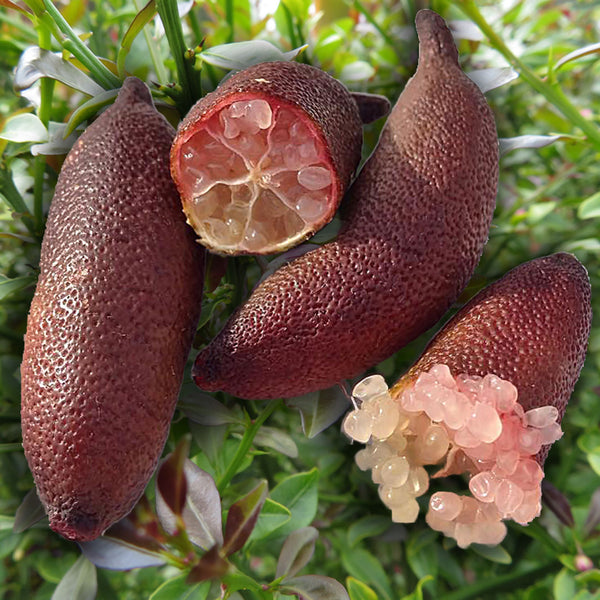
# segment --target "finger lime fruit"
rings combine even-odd
[[[357,104],[348,90],[339,82],[321,70],[304,64],[280,61],[259,64],[233,75],[214,91],[197,102],[180,125],[171,151],[171,171],[182,198],[184,210],[201,243],[213,251],[222,254],[268,254],[282,251],[298,244],[328,223],[333,217],[361,157],[362,125]]]
[[[453,39],[442,18],[430,10],[418,12],[419,67],[391,112],[375,150],[353,184],[342,206],[343,225],[337,239],[296,259],[264,280],[206,349],[196,359],[193,374],[199,388],[224,391],[248,399],[290,397],[331,386],[345,378],[354,377],[391,354],[435,324],[467,284],[486,242],[495,202],[498,172],[498,142],[493,116],[481,92],[460,69]]]
[[[29,314],[22,367],[22,425],[24,450],[41,500],[49,516],[51,527],[66,538],[82,541],[93,539],[131,510],[153,472],[165,442],[200,309],[203,275],[204,250],[195,242],[192,229],[186,225],[177,191],[169,175],[169,151],[175,131],[155,109],[148,89],[139,79],[127,78],[114,105],[89,126],[68,155],[59,176],[42,246],[39,280]]]
[[[442,465],[436,476],[465,473],[469,476],[469,496],[442,491],[431,495],[427,520],[431,527],[455,538],[462,548],[472,543],[498,544],[507,532],[502,519],[512,519],[524,525],[540,514],[542,467],[550,445],[562,436],[560,422],[584,361],[591,322],[590,285],[586,270],[573,255],[561,253],[524,263],[478,294],[443,327],[408,373],[388,392],[382,376],[369,376],[355,387],[354,394],[362,405],[345,417],[343,429],[354,440],[371,443],[355,457],[360,469],[372,469],[373,480],[379,484],[380,497],[391,510],[394,521],[413,522],[419,513],[416,497],[426,493],[430,478],[423,465]]]

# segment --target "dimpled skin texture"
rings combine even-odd
[[[550,404],[558,409],[560,423],[584,362],[591,322],[591,290],[586,270],[573,255],[560,253],[530,261],[514,269],[479,293],[450,320],[430,343],[419,360],[392,390],[392,397],[397,396],[407,383],[436,364],[447,364],[454,376],[461,374],[484,376],[490,373],[512,382],[518,390],[518,399],[525,411]],[[546,445],[537,458],[543,463],[549,449]]]
[[[384,359],[433,325],[445,312],[469,280],[487,238],[495,202],[498,171],[497,138],[493,116],[478,88],[462,72],[457,61],[457,52],[450,33],[441,17],[431,11],[421,11],[416,18],[420,44],[419,67],[390,114],[378,145],[349,192],[342,206],[344,225],[337,239],[281,268],[261,284],[210,345],[197,357],[193,372],[197,385],[206,390],[220,389],[247,399],[293,396],[324,388],[360,373]]]
[[[147,88],[140,80],[128,78],[115,103],[87,129],[66,158],[53,198],[42,248],[39,279],[29,316],[22,367],[22,428],[25,453],[52,528],[67,538],[83,541],[98,537],[107,527],[127,514],[144,490],[164,446],[200,308],[204,252],[194,241],[193,231],[186,225],[177,192],[169,176],[169,149],[175,131],[154,108]]]
[[[181,147],[194,133],[199,122],[207,118],[222,107],[235,101],[258,97],[266,99],[273,98],[279,103],[288,103],[305,111],[320,133],[322,142],[327,149],[337,175],[337,195],[328,220],[332,218],[361,158],[362,136],[362,123],[357,105],[349,91],[342,84],[320,69],[302,63],[278,61],[262,63],[235,74],[225,81],[213,92],[208,94],[197,102],[179,125],[171,153],[172,176],[175,182],[179,181]]]

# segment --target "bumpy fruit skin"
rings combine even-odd
[[[432,11],[418,12],[419,67],[390,114],[378,145],[352,187],[342,207],[344,225],[337,239],[279,269],[261,284],[210,345],[197,357],[193,373],[196,383],[204,390],[222,390],[249,399],[295,396],[327,387],[354,376],[384,359],[432,326],[455,300],[472,275],[486,241],[495,203],[498,171],[498,146],[494,118],[480,90],[461,72],[453,39],[443,20]]]
[[[66,158],[54,195],[42,247],[39,280],[29,315],[22,368],[22,425],[24,450],[51,527],[66,538],[82,541],[95,539],[110,525],[127,514],[142,493],[164,446],[200,308],[205,252],[198,246],[181,210],[179,197],[169,174],[169,152],[174,130],[154,108],[148,89],[140,80],[128,77],[114,105],[89,126]]]
[[[189,202],[189,184],[184,184],[183,146],[196,132],[200,125],[225,106],[238,101],[257,99],[271,101],[276,105],[288,105],[305,113],[311,123],[314,134],[325,149],[327,159],[333,166],[335,177],[330,209],[320,224],[320,228],[332,219],[361,159],[362,137],[361,111],[368,120],[385,114],[387,106],[376,96],[355,99],[345,86],[325,72],[309,65],[293,62],[276,61],[261,63],[232,75],[215,90],[202,98],[193,106],[179,126],[171,151],[171,174],[181,194],[185,211]],[[208,247],[217,252],[221,252],[221,248]],[[208,241],[201,239],[202,244]]]
[[[397,397],[406,385],[436,364],[448,365],[453,376],[464,374],[482,376],[491,373],[511,382],[518,389],[518,401],[526,411],[550,404],[558,409],[560,423],[584,362],[591,323],[591,288],[586,270],[574,256],[565,252],[523,263],[480,292],[451,319],[435,337],[412,368],[391,390],[392,397]],[[549,449],[546,445],[536,457],[542,464]]]

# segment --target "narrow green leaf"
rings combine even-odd
[[[394,598],[388,577],[383,568],[380,562],[373,554],[362,548],[356,547],[357,548],[344,549],[341,556],[342,563],[347,572],[363,582],[374,586],[382,599],[391,600]]]
[[[282,547],[277,564],[276,575],[276,579],[285,576],[294,576],[309,562],[313,555],[315,547],[316,541],[319,535],[318,531],[313,527],[306,527],[293,532],[287,537]]]
[[[349,594],[350,600],[378,600],[376,592],[374,591],[368,586],[359,580],[353,577],[348,577],[346,580],[346,585]]]
[[[234,553],[242,548],[252,532],[264,503],[268,492],[268,482],[263,480],[250,492],[231,506],[228,512],[224,538],[223,551],[228,556]]]
[[[295,595],[304,600],[350,600],[347,592],[340,582],[328,577],[315,575],[307,575],[285,580],[282,585],[281,590],[282,592]]]
[[[315,467],[311,471],[292,475],[281,481],[272,491],[270,495],[272,500],[288,508],[291,514],[291,519],[273,533],[278,536],[287,535],[297,529],[310,525],[316,515],[318,500],[318,483],[319,473]]]
[[[118,53],[117,62],[118,73],[121,78],[125,78],[125,61],[128,54],[135,39],[143,29],[153,18],[157,14],[155,0],[149,0],[147,4],[138,12],[128,28],[121,42],[121,47]]]
[[[11,294],[21,290],[35,283],[36,279],[35,277],[27,275],[10,279],[3,275],[0,275],[0,300],[2,300]]]
[[[500,564],[508,565],[512,563],[512,557],[501,545],[493,546],[478,544],[472,544],[471,549],[476,553],[490,561]]]
[[[97,589],[97,578],[95,566],[82,555],[77,560],[62,579],[52,595],[52,600],[95,600]]]
[[[99,112],[103,108],[113,103],[120,90],[118,89],[103,91],[81,105],[74,111],[66,125],[64,136],[68,136],[72,134],[79,125],[88,120]]]
[[[391,525],[390,518],[379,515],[368,515],[356,521],[348,528],[347,537],[349,545],[354,546],[359,542],[366,538],[373,537],[381,534],[389,529]]]
[[[151,594],[149,600],[205,600],[209,594],[211,583],[207,581],[201,583],[191,584],[187,583],[187,574],[183,574],[166,581]]]
[[[592,54],[596,54],[600,53],[600,43],[594,43],[583,47],[571,52],[566,55],[561,59],[554,64],[554,71],[556,71],[563,66],[568,63],[572,61],[577,60],[582,57],[587,56]]]
[[[46,128],[39,118],[33,114],[29,113],[22,113],[7,120],[0,134],[0,139],[4,139],[11,142],[22,143],[39,143],[47,141],[48,137],[48,132]]]
[[[600,192],[597,192],[591,196],[587,198],[579,205],[577,213],[580,219],[589,219],[596,218],[600,216]]]
[[[291,511],[286,507],[279,503],[274,501],[270,498],[267,498],[260,514],[258,520],[250,538],[251,541],[257,541],[267,537],[274,533],[281,527],[291,519]]]
[[[298,455],[298,449],[296,444],[289,434],[279,429],[266,426],[262,426],[255,436],[254,441],[255,445],[271,448],[284,455],[295,459]]]
[[[227,424],[244,424],[243,418],[207,393],[195,392],[181,399],[178,406],[190,420],[201,425],[208,426],[215,426]]]

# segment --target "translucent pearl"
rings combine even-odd
[[[401,506],[395,507],[392,508],[392,521],[398,523],[413,523],[417,520],[419,512],[419,503],[413,498]]]
[[[456,494],[449,492],[437,492],[431,496],[430,503],[430,510],[436,514],[440,518],[442,518],[447,521],[454,521],[460,513],[463,507],[462,498]]]
[[[382,375],[373,375],[363,379],[353,388],[352,395],[356,398],[363,401],[369,398],[377,396],[385,393],[389,390]]]
[[[559,415],[557,408],[553,406],[545,406],[543,407],[537,408],[530,410],[525,413],[525,420],[528,426],[542,429],[556,422]]]
[[[372,430],[372,416],[360,410],[353,410],[345,418],[342,425],[342,431],[353,440],[363,443],[365,443],[370,439]]]
[[[384,484],[394,487],[402,486],[407,480],[409,474],[410,468],[408,460],[405,456],[399,456],[388,459],[383,465],[381,471],[381,476]]]
[[[435,464],[448,452],[449,439],[448,435],[444,427],[435,424],[428,427],[423,436],[417,439],[416,442],[420,459],[423,464]]]

